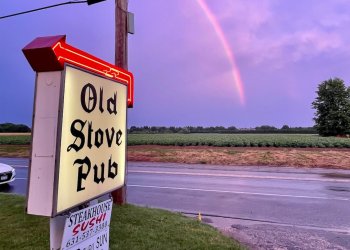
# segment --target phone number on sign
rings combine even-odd
[[[97,234],[90,238],[70,248],[70,250],[109,250],[109,233],[108,229],[107,229]]]
[[[68,248],[91,237],[92,237],[108,227],[108,223],[106,220],[105,222],[100,224],[81,234],[71,238],[71,239],[67,241],[66,246]]]

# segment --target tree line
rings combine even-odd
[[[139,127],[133,126],[128,129],[128,133],[234,133],[239,134],[274,133],[297,134],[315,134],[317,133],[322,136],[344,136],[350,134],[350,88],[345,85],[343,80],[339,78],[331,78],[320,83],[316,92],[317,96],[311,105],[315,110],[315,115],[314,119],[315,123],[315,127],[290,127],[287,125],[283,125],[280,129],[273,126],[264,125],[253,128],[237,128],[233,126],[228,127],[218,126],[205,127],[201,126],[192,126],[178,127],[172,126],[168,127],[162,126],[145,126]],[[2,123],[0,126],[0,133],[31,132],[30,128],[24,124]]]
[[[287,125],[282,126],[281,128],[277,128],[273,126],[265,125],[252,128],[237,128],[234,126],[227,127],[219,126],[204,127],[202,126],[192,126],[178,127],[172,126],[168,127],[162,126],[140,126],[142,127],[131,126],[128,130],[129,133],[135,133],[133,134],[142,133],[150,134],[163,133],[184,133],[182,134],[191,133],[219,133],[242,134],[259,134],[264,133],[269,134],[267,133],[274,134],[278,133],[289,134],[316,134],[317,132],[314,127],[290,127]]]
[[[205,127],[199,126],[195,127],[191,126],[181,127],[167,127],[147,126],[139,127],[133,126],[129,129],[129,133],[230,133],[245,134],[249,133],[253,134],[258,133],[266,133],[305,134],[315,134],[317,133],[322,136],[345,136],[349,137],[350,133],[350,88],[345,85],[343,80],[339,78],[331,78],[320,83],[316,92],[317,96],[311,105],[315,112],[314,120],[315,122],[315,127],[290,127],[287,125],[277,128],[273,126],[265,125],[253,128],[244,129],[242,128],[239,129],[233,126],[227,127],[220,126],[210,127]]]
[[[1,124],[0,125],[0,133],[20,133],[31,132],[31,129],[27,126],[23,124],[4,123],[3,123]]]

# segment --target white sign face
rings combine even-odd
[[[74,248],[69,248],[72,250],[109,250],[109,230],[106,230],[94,236],[95,237],[90,238],[78,245],[74,246]]]
[[[108,200],[70,214],[67,218],[65,224],[61,247],[62,250],[78,250],[76,249],[82,250],[84,249],[89,250],[104,249],[108,250],[109,246],[109,232],[111,215],[112,207],[112,200],[110,199]]]
[[[58,181],[56,213],[59,213],[68,209],[106,193],[114,190],[122,186],[125,180],[126,148],[126,121],[127,99],[127,86],[77,69],[70,66],[66,66],[64,84],[64,94],[60,149],[58,175]]]

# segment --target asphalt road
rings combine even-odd
[[[261,167],[238,167],[152,163],[129,162],[128,171],[128,203],[179,211],[194,216],[200,212],[204,221],[210,223],[243,242],[254,249],[350,249],[350,171],[338,170],[306,169]],[[0,187],[0,192],[8,192],[26,195],[28,159],[0,158],[0,161],[16,167],[17,179],[11,186]]]

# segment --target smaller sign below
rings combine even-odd
[[[102,202],[88,207],[75,212],[70,214],[67,218],[65,224],[61,246],[61,250],[78,250],[76,249],[85,250],[93,250],[97,249],[102,250],[109,250],[109,233],[110,223],[112,208],[112,199],[107,200]]]
[[[61,249],[80,250],[109,250],[109,229],[107,229],[82,242],[69,248],[61,248]]]

